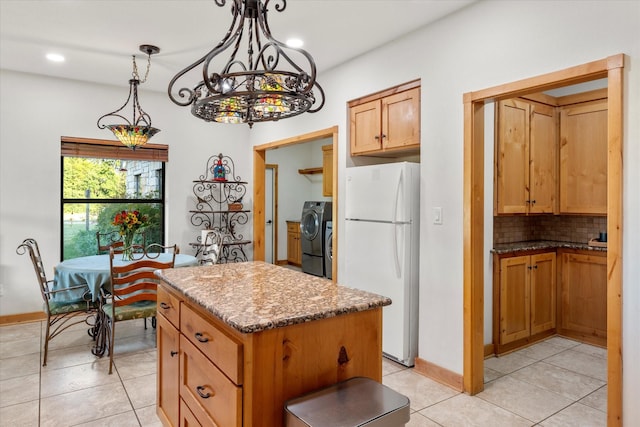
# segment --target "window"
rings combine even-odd
[[[62,137],[61,150],[61,235],[61,254],[63,260],[77,257],[98,254],[96,232],[105,232],[117,230],[111,223],[115,214],[123,210],[138,210],[149,218],[149,225],[143,229],[133,242],[140,243],[164,243],[165,215],[165,197],[164,193],[165,163],[168,159],[168,149],[166,145],[150,144],[131,150],[114,141]]]

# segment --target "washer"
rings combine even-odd
[[[325,276],[324,247],[324,231],[326,222],[332,219],[332,203],[321,201],[306,201],[303,206],[300,229],[301,227],[302,272],[320,276]]]
[[[332,250],[332,221],[327,221],[325,226],[324,251],[324,255],[325,275],[328,279],[332,279],[332,261],[333,257]]]

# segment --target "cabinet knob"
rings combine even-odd
[[[206,399],[212,396],[212,393],[206,392],[208,393],[204,393],[205,387],[203,386],[198,386],[197,385],[196,390],[198,394],[201,398]]]
[[[195,338],[200,342],[205,343],[209,341],[209,339],[203,336],[202,333],[198,332],[196,333],[195,334]]]
[[[376,139],[374,140],[379,140],[380,138],[379,134],[378,136],[377,134],[374,138]]]
[[[171,358],[172,357],[176,356],[179,352],[177,351],[171,351],[170,354]]]
[[[169,305],[164,302],[161,302],[160,305],[161,308],[166,310],[167,309],[172,308]]]

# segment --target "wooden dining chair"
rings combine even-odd
[[[88,286],[81,285],[60,289],[55,289],[55,281],[47,279],[44,266],[37,242],[34,238],[27,238],[16,248],[16,253],[20,255],[29,254],[36,274],[43,302],[43,306],[47,319],[44,345],[43,366],[46,366],[49,342],[67,328],[83,322],[93,327],[89,320],[95,317],[98,304],[94,302]],[[78,290],[83,294],[78,298]]]
[[[110,257],[111,291],[109,295],[105,295],[105,300],[101,308],[103,331],[110,358],[109,369],[109,375],[112,372],[115,336],[115,326],[117,322],[127,320],[152,317],[156,317],[157,291],[157,286],[160,279],[155,276],[154,271],[160,269],[173,268],[175,261],[175,257],[179,252],[178,245],[164,246],[157,244],[152,244],[146,247],[135,245],[137,250],[134,254],[134,261],[121,265],[115,265],[114,257],[117,253],[113,247],[109,252]],[[168,252],[172,255],[165,261],[160,261],[160,254]]]

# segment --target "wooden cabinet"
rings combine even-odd
[[[559,250],[561,275],[560,290],[561,309],[559,314],[560,320],[560,332],[564,335],[594,344],[605,346],[607,333],[607,265],[606,252]]]
[[[352,155],[386,156],[404,154],[413,154],[419,152],[420,140],[420,90],[419,81],[414,81],[382,92],[349,102],[350,132],[350,150]]]
[[[322,166],[323,186],[323,196],[328,197],[332,197],[333,179],[333,145],[326,145],[322,146],[323,160]]]
[[[536,335],[542,338],[546,332],[553,331],[556,326],[556,258],[555,251],[530,255],[514,256],[497,256],[494,260],[496,270],[494,280],[494,316],[495,336],[497,340],[496,353],[500,353],[515,348],[516,345],[504,346],[511,343],[522,344],[529,342],[530,338],[537,339]]]
[[[159,287],[158,292],[157,340],[157,361],[158,365],[157,386],[157,414],[164,425],[178,425],[179,415],[179,333],[178,329],[179,323],[179,301]],[[176,305],[171,305],[172,300]],[[170,319],[175,319],[175,322]]]
[[[608,122],[607,99],[562,107],[560,114],[560,213],[577,213],[599,215],[607,215],[607,126]]]
[[[498,103],[496,169],[496,210],[498,214],[521,214],[554,213],[557,209],[557,115],[554,107],[518,99],[510,99]]]
[[[380,382],[382,378],[381,366],[382,362],[382,307],[361,311],[348,312],[337,316],[248,333],[241,333],[190,300],[184,298],[173,288],[163,284],[158,291],[174,296],[179,302],[179,326],[174,326],[160,310],[158,316],[158,390],[157,413],[164,426],[284,426],[283,412],[284,404],[287,400],[356,376],[368,377]],[[262,300],[261,286],[256,286],[252,296],[257,300]]]
[[[299,266],[301,265],[302,255],[301,245],[300,238],[300,222],[292,221],[287,221],[287,260],[288,264]]]

